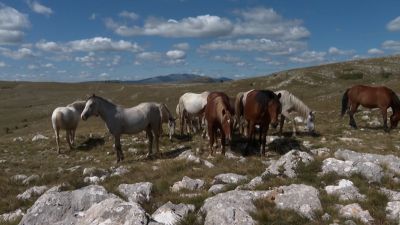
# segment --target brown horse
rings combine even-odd
[[[394,91],[384,86],[374,87],[367,86],[361,85],[356,85],[348,89],[347,89],[342,98],[342,105],[341,116],[343,117],[347,110],[350,118],[350,127],[357,128],[357,126],[353,116],[360,104],[361,106],[368,108],[380,108],[383,119],[384,126],[384,130],[388,132],[389,130],[387,124],[387,109],[391,106],[393,113],[390,118],[391,125],[390,129],[396,128],[399,120],[400,120],[400,101],[398,97]]]
[[[251,141],[255,130],[255,126],[257,123],[260,127],[260,137],[261,147],[260,154],[265,156],[265,151],[266,137],[268,130],[270,124],[275,127],[278,125],[278,118],[281,111],[281,104],[279,100],[281,96],[281,94],[276,95],[274,92],[267,90],[253,90],[248,92],[244,106],[244,117],[247,122],[248,136],[249,144]]]
[[[223,156],[225,153],[225,143],[226,139],[229,143],[231,141],[232,119],[232,113],[230,105],[229,97],[225,93],[219,92],[211,92],[207,98],[207,104],[205,108],[205,118],[207,123],[209,138],[210,149],[210,153],[212,156],[214,152],[213,148],[214,142],[216,138],[217,131],[220,130],[221,136],[221,149]]]

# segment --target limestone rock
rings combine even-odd
[[[17,195],[17,199],[22,200],[28,200],[32,198],[34,196],[38,196],[44,193],[48,188],[47,186],[34,186],[28,189],[24,192],[20,194]]]
[[[160,223],[167,225],[176,225],[182,219],[186,217],[189,212],[193,212],[195,210],[195,206],[190,204],[174,204],[170,202],[168,202],[162,206],[155,211],[152,215],[153,220]]]
[[[182,180],[180,181],[175,182],[171,188],[171,191],[174,192],[178,192],[184,189],[192,191],[200,189],[204,186],[204,180],[198,179],[193,179],[189,177],[185,176],[184,176]]]
[[[281,158],[275,161],[272,161],[270,165],[263,174],[263,176],[272,175],[280,175],[281,171],[282,168],[283,170],[283,174],[289,178],[293,178],[297,176],[295,172],[296,167],[297,168],[298,164],[300,161],[306,164],[307,164],[314,160],[314,158],[309,154],[308,153],[297,150],[292,150],[280,157]]]
[[[149,182],[139,182],[141,183],[129,184],[121,184],[118,186],[118,190],[123,196],[127,198],[129,202],[133,202],[142,203],[149,201],[151,197],[152,187],[153,189],[153,184]]]
[[[349,219],[358,219],[364,223],[365,224],[372,224],[372,223],[374,220],[369,213],[369,211],[367,210],[363,210],[359,204],[355,203],[354,203],[352,204],[351,204],[344,206],[339,205],[340,211],[339,209],[339,214],[343,217]]]
[[[225,174],[220,174],[214,177],[213,184],[237,184],[243,181],[247,180],[247,176],[237,174],[233,173],[223,173]]]
[[[332,185],[328,186],[325,187],[325,191],[326,191],[328,195],[335,195],[339,196],[339,200],[345,201],[348,200],[363,200],[367,197],[364,195],[359,193],[359,191],[357,187],[355,187],[352,181],[344,179],[343,179],[339,181],[337,186]]]

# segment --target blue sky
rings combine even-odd
[[[120,0],[116,1],[96,0],[9,0],[0,2],[0,80],[60,81],[65,82],[118,79],[123,80],[133,80],[174,73],[192,73],[216,77],[224,76],[236,79],[263,75],[282,70],[347,60],[400,54],[400,1],[345,0],[329,1],[314,0],[300,1],[276,0],[267,1],[249,0],[245,1],[233,0]]]

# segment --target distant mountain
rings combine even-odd
[[[112,83],[123,83],[144,84],[170,84],[177,83],[175,84],[181,83],[179,84],[186,83],[215,83],[220,82],[231,81],[232,79],[224,77],[218,78],[212,78],[207,76],[203,76],[194,74],[170,74],[168,75],[158,76],[144,79],[140,80],[127,81],[109,80],[103,82]]]

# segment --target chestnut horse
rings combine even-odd
[[[341,116],[343,117],[347,110],[350,118],[349,125],[354,128],[357,128],[357,126],[353,116],[360,104],[361,106],[368,108],[380,108],[383,119],[384,129],[387,133],[389,130],[387,123],[387,109],[391,106],[393,113],[390,117],[390,121],[391,125],[390,129],[396,128],[399,120],[400,120],[400,101],[398,97],[394,91],[384,86],[374,87],[367,86],[361,85],[356,85],[348,89],[347,89],[342,98],[342,105]]]
[[[210,148],[210,155],[213,155],[214,152],[213,147],[214,142],[216,138],[217,131],[220,130],[221,136],[221,149],[223,156],[225,153],[225,143],[226,139],[229,143],[231,141],[232,123],[232,116],[233,114],[229,98],[225,93],[219,92],[211,92],[207,98],[207,103],[205,109],[205,117],[208,129],[209,140]]]
[[[281,96],[280,92],[277,96],[275,93],[269,90],[252,90],[247,93],[246,100],[244,103],[244,117],[247,122],[248,135],[249,145],[251,141],[255,130],[255,126],[257,123],[260,127],[260,139],[261,145],[260,154],[265,155],[266,136],[268,131],[269,125],[270,124],[275,127],[278,125],[278,118],[282,108],[281,104],[279,100]]]

